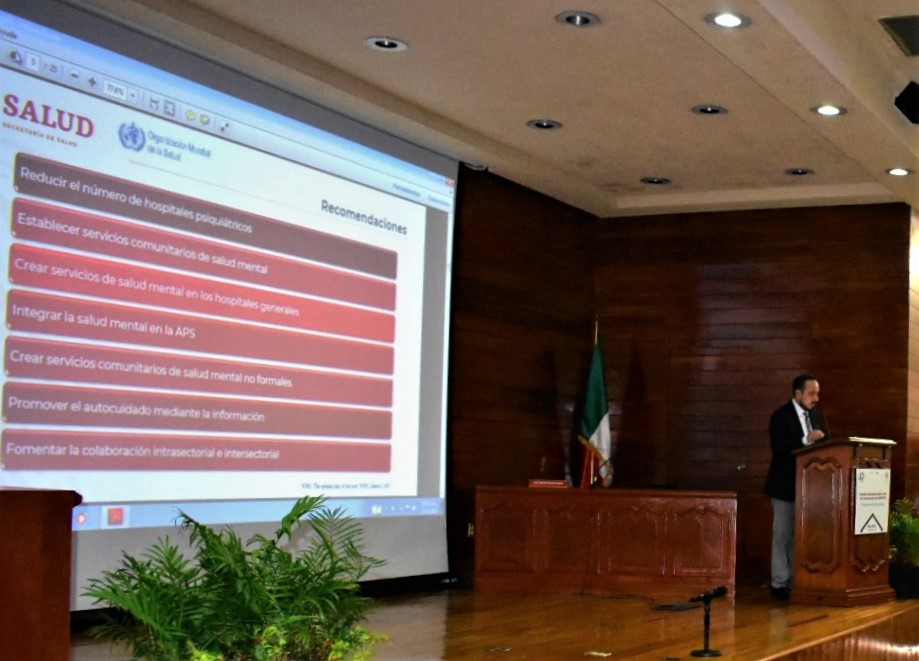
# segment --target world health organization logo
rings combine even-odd
[[[143,130],[138,127],[133,122],[130,124],[122,124],[119,129],[119,138],[123,147],[137,151],[142,150],[145,144],[145,135]]]

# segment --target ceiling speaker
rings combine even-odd
[[[912,123],[919,124],[919,84],[912,80],[901,92],[895,99],[895,105]]]

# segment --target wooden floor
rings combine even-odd
[[[700,605],[689,610],[663,610],[659,607],[681,608],[691,604],[686,600],[659,600],[629,596],[605,597],[561,594],[545,595],[488,594],[469,589],[380,598],[369,618],[367,628],[389,636],[389,642],[377,647],[376,661],[515,661],[520,659],[558,661],[599,659],[676,661],[695,658],[690,652],[704,648],[703,629],[704,612]],[[723,658],[739,661],[769,660],[804,661],[827,659],[834,661],[919,660],[919,600],[902,600],[886,604],[844,608],[782,604],[771,601],[766,588],[740,588],[733,599],[726,597],[712,600],[709,649],[721,651]],[[74,642],[72,661],[128,661],[131,657],[125,651],[78,637]]]

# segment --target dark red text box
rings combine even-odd
[[[101,259],[85,257],[45,248],[13,244],[10,256],[10,281],[19,286],[28,286],[213,315],[263,322],[288,327],[392,343],[395,332],[395,317],[391,314],[294,296]]]
[[[3,392],[3,413],[5,422],[11,424],[31,424],[134,429],[161,429],[202,432],[218,431],[254,434],[265,434],[367,439],[389,439],[391,435],[391,412],[387,410],[364,409],[266,401],[169,394],[127,390],[85,388],[47,384],[6,382]]]
[[[119,178],[18,152],[15,165],[14,184],[18,193],[145,221],[162,226],[242,244],[395,280],[397,273],[398,255],[393,251],[253,214]],[[90,190],[105,191],[111,195],[100,196],[91,194]],[[76,181],[76,189],[70,187]]]
[[[4,430],[2,437],[2,451],[0,458],[6,470],[39,470],[224,471],[258,471],[389,472],[391,464],[391,445],[382,443],[299,440],[245,439],[221,439],[212,437],[176,436],[149,434],[119,434],[25,430]]]
[[[384,407],[392,405],[392,380],[267,365],[209,359],[133,349],[118,349],[92,345],[9,336],[6,343],[5,371],[9,377],[108,385],[133,386],[163,390],[180,390]]]
[[[396,286],[394,282],[315,265],[292,259],[245,249],[137,224],[17,198],[14,203],[11,225],[13,237],[106,255],[205,274],[388,310],[395,309]]]
[[[379,374],[392,374],[394,363],[393,347],[313,335],[302,332],[281,330],[120,305],[87,301],[58,296],[13,290],[7,297],[7,325],[12,330],[152,346],[306,365],[334,368]]]

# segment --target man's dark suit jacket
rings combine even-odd
[[[772,414],[769,427],[772,456],[764,490],[765,494],[773,498],[793,502],[795,497],[796,458],[792,453],[803,446],[804,429],[791,399]],[[824,441],[830,437],[824,416],[817,408],[810,411],[811,424],[814,429],[821,429],[825,435]]]

